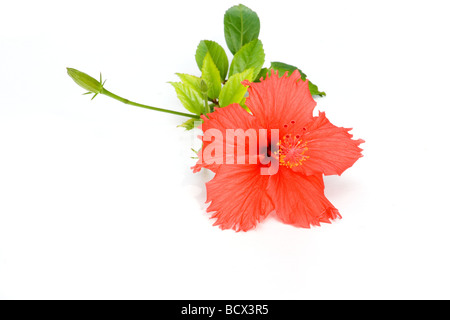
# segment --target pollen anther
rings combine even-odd
[[[292,136],[288,134],[283,137],[278,144],[279,148],[277,155],[278,156],[280,165],[285,166],[291,168],[296,167],[303,164],[304,161],[310,157],[304,154],[308,151],[307,142],[300,139],[300,135]]]

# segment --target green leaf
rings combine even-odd
[[[267,74],[270,70],[267,68],[262,68],[261,70],[255,79],[254,82],[260,82],[261,77],[263,79],[265,79],[267,75]]]
[[[272,62],[271,65],[270,69],[278,70],[279,72],[279,76],[283,76],[287,71],[289,76],[290,75],[296,70],[300,71],[301,78],[304,82],[307,78],[307,75],[304,73],[298,68],[294,66],[280,62]],[[319,91],[318,87],[314,84],[308,79],[309,83],[308,82],[310,93],[311,91],[311,95],[316,96],[322,96],[320,97],[326,96],[326,92]]]
[[[178,127],[182,127],[186,129],[186,131],[192,130],[193,129],[197,126],[202,122],[202,120],[196,119],[190,118],[192,119],[189,119],[183,123],[177,126]]]
[[[184,84],[189,86],[201,94],[202,93],[200,83],[201,85],[201,78],[199,77],[187,74],[176,73],[176,74]]]
[[[309,89],[311,93],[312,96],[318,96],[322,97],[327,95],[325,94],[327,93],[319,91],[318,87],[310,81],[309,80],[308,86],[309,84]]]
[[[254,76],[254,69],[249,69],[234,75],[230,77],[222,89],[219,96],[219,103],[220,107],[224,107],[229,105],[233,103],[241,103],[247,91],[247,87],[240,83],[245,80],[251,80]]]
[[[270,68],[279,71],[279,76],[283,76],[287,71],[289,76],[296,70],[299,70],[301,77],[302,80],[306,80],[307,76],[298,68],[294,66],[285,63],[279,62],[271,62],[271,64]]]
[[[256,39],[244,45],[235,55],[232,61],[230,68],[230,76],[239,73],[243,72],[245,70],[252,68],[254,69],[254,76],[258,75],[264,63],[265,55],[262,43],[260,40]]]
[[[206,82],[207,88],[207,94],[210,99],[214,99],[218,98],[221,90],[221,78],[220,73],[213,60],[209,52],[208,51],[203,61],[202,72],[202,79]]]
[[[260,21],[257,14],[250,9],[240,3],[239,5],[232,7],[226,11],[224,18],[224,25],[225,39],[228,47],[234,56],[241,48],[243,46],[253,40],[258,38],[260,30]]]
[[[191,112],[200,115],[203,111],[204,107],[203,100],[200,94],[194,89],[189,85],[179,82],[169,82],[175,89],[178,97],[181,102],[186,109]]]
[[[227,75],[229,63],[228,58],[224,49],[217,43],[213,41],[207,40],[202,40],[199,44],[196,51],[195,58],[198,66],[200,70],[202,70],[203,64],[204,59],[207,53],[209,52],[214,63],[220,72],[221,80],[224,81]]]
[[[239,104],[247,111],[250,112],[250,110],[246,105],[246,101],[248,97],[249,96],[244,96],[244,97]]]

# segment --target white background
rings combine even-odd
[[[266,52],[266,62],[281,61],[299,66],[328,95],[317,103],[336,126],[353,127],[355,138],[365,139],[363,158],[341,176],[325,177],[326,195],[341,212],[343,220],[310,229],[300,229],[283,224],[271,216],[247,234],[219,230],[205,211],[205,184],[213,175],[191,173],[193,136],[177,126],[183,118],[128,106],[101,95],[92,101],[66,74],[66,67],[76,68],[96,77],[102,72],[108,90],[137,102],[184,111],[168,81],[177,81],[176,72],[199,74],[194,57],[199,40],[213,39],[226,48],[223,32],[223,13],[236,1],[76,1],[0,1],[0,298],[11,299],[450,299],[450,262],[449,151],[449,114],[450,62],[448,1],[244,1],[261,17],[261,38]]]

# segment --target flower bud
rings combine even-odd
[[[103,85],[101,82],[101,75],[100,78],[100,82],[88,75],[82,72],[72,68],[67,68],[68,75],[81,87],[97,95],[97,94],[102,93],[103,89]]]
[[[200,85],[200,89],[204,95],[205,94],[206,94],[208,90],[208,86],[205,80],[203,79],[201,79]]]

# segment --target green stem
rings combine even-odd
[[[211,113],[211,109],[210,109],[208,101],[208,97],[206,93],[204,96],[205,106],[205,114],[207,114]]]
[[[119,96],[114,94],[103,88],[102,92],[101,93],[109,97],[119,101],[125,104],[131,105],[151,110],[168,113],[183,116],[192,118],[196,119],[200,119],[200,116],[193,114],[184,113],[171,110],[154,107],[145,105],[139,103],[133,102],[127,99],[125,99]]]

